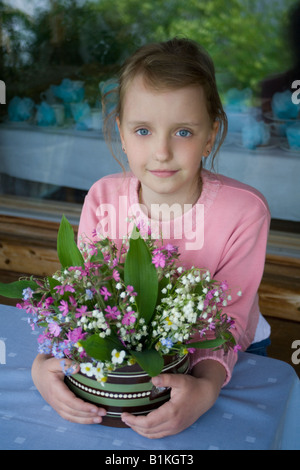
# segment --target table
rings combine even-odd
[[[102,449],[116,452],[124,450],[150,450],[163,451],[168,450],[225,449],[243,450],[272,449],[300,449],[300,382],[293,368],[285,362],[241,352],[231,381],[222,391],[214,407],[189,428],[178,435],[156,440],[150,440],[139,435],[130,429],[122,429],[93,425],[79,425],[65,421],[45,402],[33,385],[30,371],[32,362],[36,354],[36,343],[38,332],[32,332],[27,322],[27,313],[14,307],[0,305],[0,449],[10,450],[83,449]]]
[[[8,123],[0,125],[0,173],[6,174],[16,178],[27,179],[34,182],[74,188],[88,190],[95,181],[108,174],[120,172],[121,168],[112,156],[100,132],[60,128],[42,128],[25,123]],[[244,148],[240,145],[241,137],[229,134],[216,160],[216,171],[250,185],[262,192],[269,203],[272,217],[285,220],[300,221],[300,152],[291,152],[279,141],[269,148],[252,151]]]

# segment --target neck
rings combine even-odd
[[[161,194],[153,192],[147,187],[140,185],[139,190],[139,202],[145,209],[144,211],[149,218],[154,220],[165,221],[179,217],[197,203],[202,191],[202,184],[201,175],[199,171],[199,176],[196,183],[192,189],[187,193],[180,195],[178,193],[174,194]]]

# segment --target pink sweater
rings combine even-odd
[[[242,297],[234,296],[224,311],[235,319],[236,327],[233,333],[242,350],[246,350],[253,340],[258,322],[259,314],[258,297],[257,293],[263,273],[270,218],[268,206],[263,196],[256,190],[235,180],[203,170],[202,171],[202,193],[196,205],[186,211],[184,215],[169,222],[160,223],[165,243],[169,242],[179,247],[181,265],[187,268],[194,266],[208,269],[212,277],[221,281],[226,280],[233,293],[242,290]],[[131,174],[118,174],[105,177],[95,183],[86,197],[82,211],[78,234],[80,238],[92,238],[95,230],[105,235],[110,235],[120,247],[123,235],[130,233],[130,226],[125,217],[134,213],[147,222],[150,222],[140,209],[138,198],[139,181]],[[225,355],[223,351],[197,350],[191,357],[191,367],[201,360],[212,359],[219,361],[225,367],[227,374],[225,385],[229,382],[238,354],[232,350]]]

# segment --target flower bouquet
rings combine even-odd
[[[58,234],[57,248],[62,270],[43,279],[24,279],[8,284],[0,284],[0,295],[23,300],[16,306],[27,311],[31,328],[41,327],[43,331],[38,339],[38,352],[62,359],[67,358],[80,365],[80,372],[72,376],[72,368],[65,370],[67,384],[78,396],[107,409],[107,425],[121,425],[120,415],[123,410],[145,414],[169,399],[170,390],[159,390],[152,386],[151,378],[163,372],[187,373],[189,368],[188,357],[197,348],[227,349],[236,347],[231,331],[235,322],[221,310],[231,298],[227,283],[214,281],[207,270],[196,268],[186,270],[179,266],[179,255],[177,247],[152,239],[151,234],[135,225],[129,239],[118,249],[112,239],[105,238],[76,246],[73,229],[63,215]],[[195,335],[200,341],[193,341]]]

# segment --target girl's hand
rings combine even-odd
[[[201,377],[196,377],[188,375],[163,374],[152,379],[153,384],[160,387],[171,387],[171,397],[169,401],[146,416],[137,416],[127,413],[122,413],[122,420],[135,431],[143,436],[153,439],[175,434],[179,433],[191,425],[201,416],[212,407],[218,396],[226,375],[225,370],[221,364],[208,360],[203,362],[199,368],[204,372],[209,363],[213,362],[212,367],[216,366],[216,376],[213,376],[212,371],[207,374],[203,373]]]
[[[71,422],[83,424],[98,424],[102,422],[102,417],[106,414],[105,410],[94,405],[88,403],[76,397],[64,383],[64,375],[61,364],[61,360],[42,355],[38,355],[35,360],[32,367],[32,375],[33,381],[42,396],[61,417]],[[72,363],[70,360],[64,360],[66,368],[71,367]],[[74,369],[74,373],[78,372],[79,366]]]

